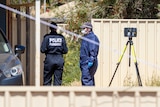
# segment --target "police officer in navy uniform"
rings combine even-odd
[[[44,62],[44,66],[43,85],[51,85],[52,81],[52,76],[54,76],[54,78],[53,85],[58,86],[60,86],[62,83],[62,79],[63,69],[64,63],[63,54],[65,54],[69,51],[68,50],[64,36],[60,35],[62,34],[57,34],[56,30],[57,26],[58,25],[54,22],[51,23],[52,27],[50,27],[51,32],[50,33],[45,35],[42,42],[41,47],[41,53],[45,53],[46,56]]]
[[[87,39],[82,39],[81,43],[80,54],[80,67],[82,75],[81,78],[82,86],[95,86],[95,83],[94,76],[96,72],[98,65],[98,61],[97,57],[99,52],[99,40],[97,36],[96,36],[92,30],[92,24],[90,22],[86,22],[81,26],[82,30],[81,32],[84,34],[84,38],[85,38]]]

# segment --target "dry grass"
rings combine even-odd
[[[80,81],[73,81],[71,84],[71,86],[82,86]]]
[[[146,80],[145,79],[145,84],[143,85],[148,86],[160,86],[160,76],[154,72],[153,71],[152,77]],[[124,83],[123,81],[124,86],[138,86],[138,81],[133,81],[131,77],[131,75],[127,75],[125,79],[124,78]]]

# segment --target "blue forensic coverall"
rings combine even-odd
[[[45,35],[41,45],[41,51],[43,54],[44,52],[46,56],[44,62],[44,66],[43,85],[51,85],[52,79],[52,75],[54,75],[54,78],[53,85],[61,85],[62,83],[62,79],[63,69],[64,63],[63,54],[65,54],[69,51],[68,50],[64,36],[61,35],[56,33],[57,32],[50,32],[52,33],[48,34]]]
[[[83,86],[95,86],[94,76],[96,72],[98,65],[98,58],[97,58],[99,50],[99,44],[95,44],[93,43],[82,39],[81,43],[80,54],[80,67],[82,75],[81,77],[81,81]],[[97,37],[93,32],[92,30],[90,33],[84,36],[84,37],[93,41],[97,43],[99,43],[99,39]],[[94,64],[91,67],[87,65],[91,62]]]

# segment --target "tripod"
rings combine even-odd
[[[137,75],[139,86],[142,86],[142,84],[139,72],[138,65],[136,58],[136,54],[135,53],[133,44],[132,37],[129,37],[129,39],[126,44],[124,48],[123,52],[120,57],[118,61],[117,66],[111,80],[109,84],[109,86],[110,86],[112,82],[118,68],[120,64],[124,54],[129,43],[129,66],[130,68],[130,64],[131,56],[130,58],[131,54],[131,50],[134,57],[134,61],[137,73]]]

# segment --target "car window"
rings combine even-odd
[[[8,53],[10,51],[8,46],[4,38],[3,37],[2,33],[0,31],[0,54],[3,53]]]

